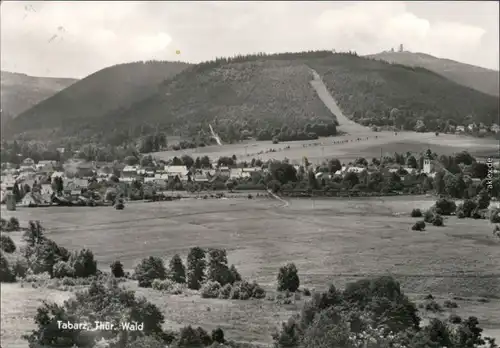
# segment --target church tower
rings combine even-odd
[[[429,174],[430,174],[432,170],[431,159],[431,153],[429,149],[428,151],[426,151],[423,163],[423,169],[424,173]]]

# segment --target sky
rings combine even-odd
[[[315,1],[301,2],[208,2],[151,2],[33,1],[5,1],[1,3],[1,69],[36,76],[70,77],[82,78],[108,66],[134,61],[149,60],[180,60],[194,63],[220,57],[246,53],[296,51],[324,49],[342,51],[355,50],[359,55],[377,53],[403,44],[405,49],[493,69],[499,70],[499,1],[359,2],[352,1],[340,2]]]

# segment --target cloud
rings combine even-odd
[[[241,53],[293,51],[317,49],[355,50],[361,54],[373,53],[403,44],[408,49],[476,64],[484,64],[498,61],[498,11],[487,11],[490,24],[486,24],[484,13],[477,13],[478,22],[468,22],[478,5],[465,5],[468,12],[461,17],[432,3],[420,3],[422,10],[417,13],[411,2],[223,2],[39,2],[3,2],[1,11],[2,69],[20,71],[35,75],[45,74],[48,69],[53,75],[81,77],[107,66],[130,61],[153,59],[175,60],[180,59],[195,62]],[[60,41],[47,42],[55,33],[63,37]],[[31,5],[37,12],[26,12],[25,6]],[[178,48],[183,52],[180,57],[174,53]],[[58,27],[63,27],[65,31],[59,32]]]

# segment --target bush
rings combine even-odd
[[[79,251],[72,254],[69,261],[71,266],[74,270],[74,276],[78,278],[83,278],[91,276],[96,275],[97,271],[97,263],[94,259],[94,256],[91,250],[87,249],[83,249]]]
[[[139,287],[151,287],[154,279],[158,279],[162,280],[166,279],[166,270],[162,259],[156,257],[145,258],[137,265],[135,269],[134,276],[138,281]]]
[[[426,210],[424,214],[424,222],[427,223],[433,223],[435,216],[434,212],[430,210]]]
[[[215,281],[210,281],[210,280],[203,284],[203,285],[201,289],[201,296],[204,298],[218,298],[221,287],[220,283],[219,283]]]
[[[436,213],[442,215],[449,215],[453,214],[456,210],[457,208],[455,202],[452,200],[444,198],[441,198],[436,201],[435,205],[436,209]]]
[[[438,215],[437,214],[432,222],[432,224],[435,226],[442,226],[444,225],[444,221],[442,217],[443,216]]]
[[[422,217],[422,211],[419,209],[413,209],[411,213],[411,217]]]
[[[158,279],[154,279],[152,283],[152,288],[156,290],[162,291],[172,295],[176,295],[181,294],[184,292],[185,288],[185,284],[177,283],[169,279],[162,280]]]
[[[12,266],[12,270],[15,276],[20,278],[24,278],[28,272],[29,268],[29,266],[26,259],[22,257],[17,257]]]
[[[430,300],[432,301],[427,302],[425,306],[425,308],[427,311],[434,312],[442,312],[442,309],[438,302],[434,301],[436,300]]]
[[[217,328],[212,331],[211,337],[213,342],[221,343],[225,343],[224,333],[222,329],[221,328]]]
[[[446,300],[445,302],[444,300],[444,307],[447,308],[458,308],[458,304],[455,302],[450,300]]]
[[[8,261],[5,257],[1,251],[0,254],[0,282],[15,282],[16,278],[14,273],[10,267]]]
[[[498,209],[493,209],[490,213],[490,222],[493,223],[500,223],[500,210]]]
[[[242,280],[242,278],[241,276],[234,265],[230,265],[232,266],[229,269],[229,283],[233,284],[234,283]]]
[[[294,263],[290,263],[281,267],[279,270],[277,277],[278,284],[277,289],[279,291],[283,291],[287,290],[293,292],[294,292],[300,287],[300,282],[297,269]]]
[[[226,284],[220,289],[219,294],[219,298],[222,299],[229,299],[231,296],[233,286],[230,284]]]
[[[188,326],[181,329],[180,331],[178,340],[176,342],[176,347],[183,348],[201,347],[206,346],[212,344],[212,340],[210,336],[205,330],[200,327],[196,329],[190,326]]]
[[[466,218],[467,217],[471,217],[473,212],[477,207],[478,205],[475,201],[470,199],[466,199],[463,204],[462,204],[457,208],[457,212],[458,210],[462,210]]]
[[[458,210],[456,214],[457,218],[462,219],[466,217],[466,216],[463,210]]]
[[[169,265],[169,278],[175,282],[178,283],[185,283],[186,281],[186,270],[183,264],[181,257],[177,254],[175,254],[172,258]]]
[[[459,316],[455,314],[451,314],[448,319],[449,322],[453,324],[460,324],[462,322],[462,318]]]
[[[53,277],[58,278],[71,277],[75,276],[75,270],[68,262],[60,261],[54,265],[53,270]]]
[[[311,296],[311,292],[308,288],[304,288],[303,292],[304,296]]]
[[[0,237],[0,244],[1,250],[2,250],[7,253],[12,253],[16,251],[16,247],[14,242],[13,241],[10,236],[4,235],[2,234]]]
[[[263,288],[255,282],[250,283],[246,281],[239,281],[234,283],[231,290],[230,297],[232,299],[247,300],[251,298],[261,299],[265,297],[265,292]]]
[[[118,261],[114,261],[110,266],[111,272],[112,273],[114,277],[119,278],[125,277],[125,274],[122,263],[121,262],[117,260]]]
[[[419,221],[412,226],[412,230],[419,231],[423,231],[425,230],[425,226],[426,226],[424,221]]]

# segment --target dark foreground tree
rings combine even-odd
[[[294,292],[300,287],[300,282],[297,269],[294,263],[290,263],[281,267],[279,270],[277,277],[278,284],[277,289],[279,291],[284,291],[288,290],[289,291]]]

